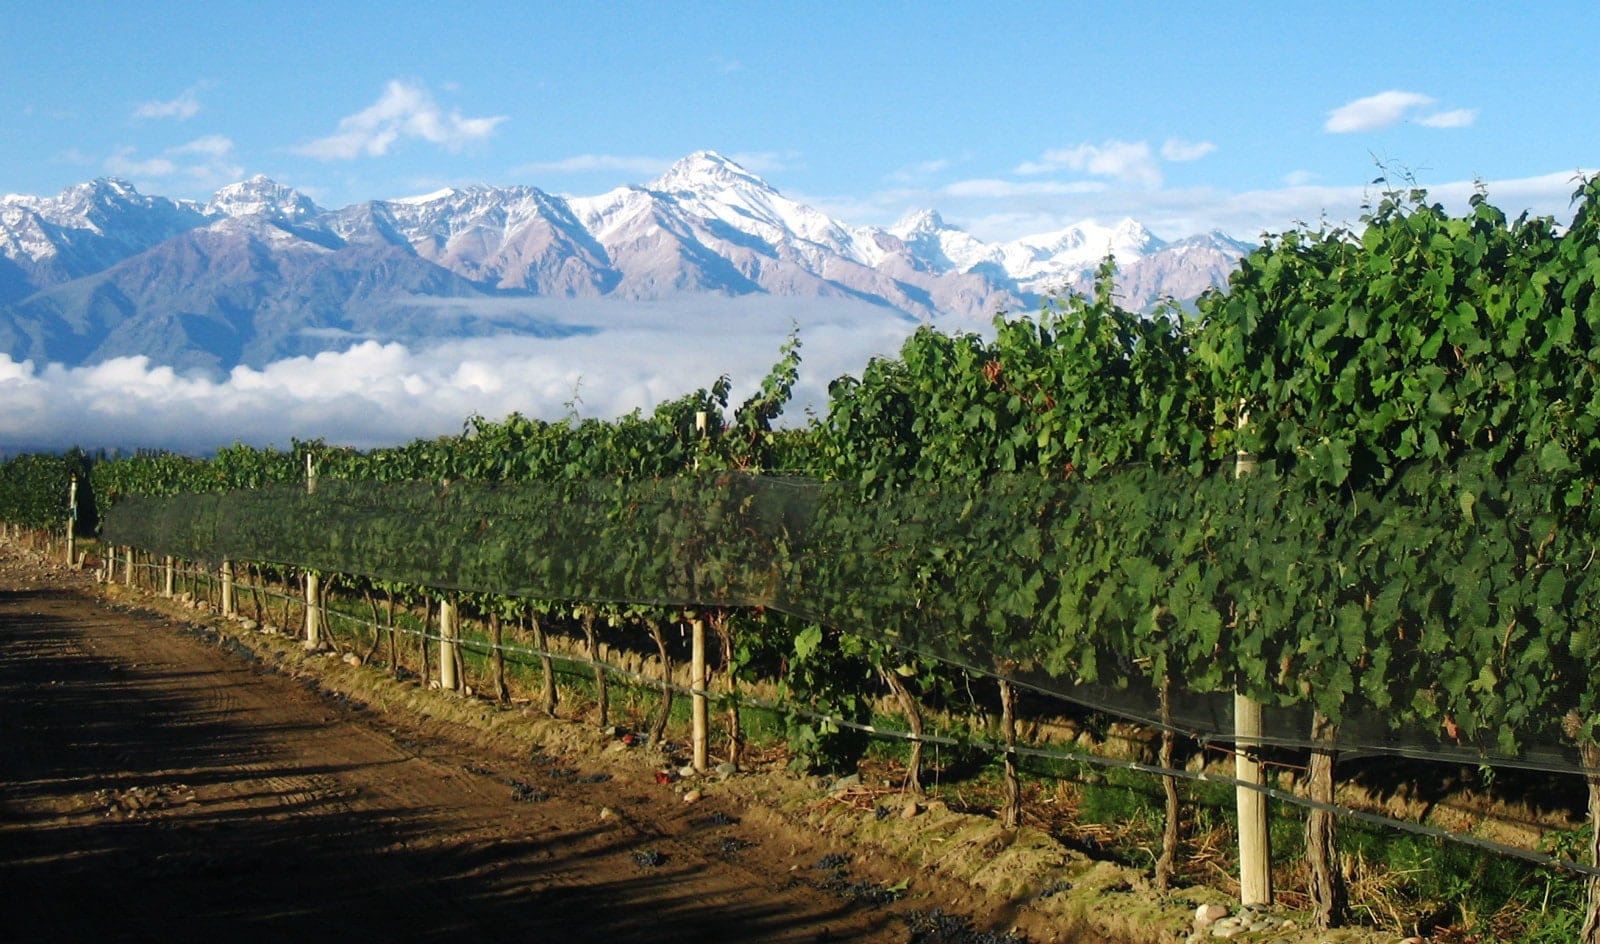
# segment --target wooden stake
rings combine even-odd
[[[1270,867],[1270,849],[1265,792],[1244,785],[1265,785],[1264,771],[1254,751],[1259,747],[1262,730],[1262,706],[1244,695],[1236,693],[1234,707],[1236,778],[1243,784],[1236,790],[1236,804],[1239,826],[1240,898],[1243,905],[1271,905],[1273,895]]]
[[[322,643],[319,603],[320,583],[320,574],[307,570],[304,580],[304,624],[306,645],[311,648],[319,648]]]
[[[1268,809],[1265,794],[1260,788],[1266,785],[1264,772],[1254,751],[1259,746],[1262,733],[1262,706],[1241,693],[1235,692],[1235,721],[1236,779],[1241,782],[1236,791],[1240,869],[1240,898],[1243,905],[1271,905],[1273,898],[1271,879]],[[1240,449],[1236,454],[1235,476],[1242,477],[1256,471],[1256,460],[1248,453]],[[1237,427],[1241,432],[1248,427],[1248,414],[1242,402]]]
[[[704,773],[708,767],[708,713],[705,623],[702,619],[691,620],[692,645],[691,650],[692,761],[695,771]]]
[[[235,615],[235,599],[234,566],[232,561],[225,559],[221,565],[221,597],[220,606],[221,614],[225,619]]]
[[[70,567],[75,565],[75,527],[77,515],[77,479],[74,474],[70,479],[69,491],[68,514],[66,525],[66,563]]]
[[[456,638],[457,617],[455,603],[447,595],[441,598],[439,608],[439,674],[441,689],[448,691],[458,691],[461,684],[453,646]]]

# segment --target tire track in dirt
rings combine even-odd
[[[862,907],[816,891],[804,875],[817,853],[801,836],[750,835],[713,801],[690,807],[648,782],[625,775],[587,782],[552,775],[549,765],[452,740],[436,720],[407,720],[323,698],[292,678],[230,655],[189,629],[143,614],[98,605],[82,593],[41,586],[26,567],[0,551],[0,705],[12,706],[0,718],[0,887],[7,891],[8,941],[119,940],[433,940],[492,930],[495,937],[597,941],[904,941],[907,935],[894,907]],[[517,800],[518,783],[535,788],[540,798]],[[720,811],[727,824],[702,820]]]

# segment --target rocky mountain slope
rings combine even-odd
[[[323,209],[302,194],[260,176],[224,188],[205,204],[143,195],[123,180],[103,179],[74,186],[56,197],[0,196],[0,350],[15,358],[78,365],[136,353],[179,368],[222,369],[340,348],[358,339],[398,340],[567,330],[520,301],[554,298],[668,299],[706,293],[722,296],[765,295],[866,301],[890,316],[930,321],[988,318],[998,310],[1029,311],[1048,293],[1085,289],[1108,252],[1119,264],[1119,291],[1130,308],[1145,308],[1165,297],[1185,301],[1220,283],[1251,247],[1215,232],[1166,243],[1131,219],[1109,227],[1090,222],[1005,243],[984,243],[927,210],[887,229],[851,225],[785,196],[747,169],[712,151],[686,156],[655,181],[590,197],[563,197],[528,186],[459,188],[418,197]]]

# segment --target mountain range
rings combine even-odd
[[[1117,289],[1124,306],[1141,310],[1164,298],[1187,301],[1224,281],[1252,246],[1215,232],[1165,243],[1132,219],[1107,227],[1088,221],[1051,233],[988,244],[924,210],[888,228],[851,225],[785,196],[750,171],[712,151],[689,154],[654,181],[588,197],[559,196],[528,186],[453,188],[422,196],[327,209],[262,175],[223,188],[205,203],[142,194],[124,180],[105,178],[72,186],[56,197],[0,196],[0,354],[73,366],[139,353],[172,368],[222,370],[346,347],[357,341],[522,334],[549,335],[580,330],[526,302],[549,298],[671,299],[701,294],[851,299],[875,306],[890,316],[931,321],[988,318],[998,311],[1030,311],[1050,292],[1085,290],[1108,253],[1118,264]]]

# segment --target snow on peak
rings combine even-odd
[[[78,218],[86,221],[91,218],[96,209],[134,202],[144,202],[144,198],[128,180],[115,177],[103,177],[67,187],[54,202],[62,217],[67,219]]]
[[[263,175],[258,174],[244,181],[228,185],[218,190],[204,208],[208,214],[235,217],[263,215],[292,222],[297,222],[319,215],[322,211],[317,205],[298,191],[280,184]]]
[[[878,243],[874,231],[848,226],[816,209],[785,196],[754,173],[715,151],[701,150],[686,156],[641,190],[650,200],[664,201],[676,211],[741,232],[774,247],[785,243],[818,266],[826,255],[841,255],[856,263],[872,266],[883,257],[885,250]],[[623,195],[618,207],[638,207],[638,197]]]
[[[123,178],[111,176],[98,178],[87,182],[74,185],[65,190],[62,196],[94,196],[103,197],[112,196],[124,198],[137,198],[140,194],[131,182]]]
[[[998,264],[1001,259],[1001,246],[984,243],[957,227],[948,224],[936,210],[926,209],[910,213],[892,226],[888,232],[902,241],[912,255],[937,270],[951,269],[962,272],[970,272],[981,266]]]
[[[1124,218],[1113,230],[1113,241],[1121,245],[1129,247],[1136,247],[1144,251],[1160,242],[1144,225],[1131,218]]]
[[[919,235],[933,234],[950,228],[938,212],[932,208],[910,212],[888,229],[891,234],[903,240],[909,240]]]
[[[700,150],[677,161],[660,176],[646,185],[646,189],[663,193],[695,192],[703,194],[732,188],[751,188],[763,191],[773,191],[772,187],[764,180],[737,163],[712,150]]]
[[[118,177],[103,177],[66,188],[55,199],[36,199],[20,202],[53,224],[100,233],[107,226],[117,226],[113,221],[130,215],[153,211],[158,215],[184,216],[199,209],[187,201],[173,201],[160,197],[148,197],[138,192],[132,183]]]
[[[446,187],[429,193],[393,199],[385,202],[404,205],[421,205],[449,199],[457,195],[459,191],[452,187]]]
[[[1006,244],[1019,252],[1031,252],[1036,259],[1070,260],[1074,263],[1096,264],[1109,254],[1125,262],[1160,248],[1163,244],[1141,224],[1131,219],[1125,219],[1112,228],[1091,220],[1085,220],[1058,231],[1026,236]]]

